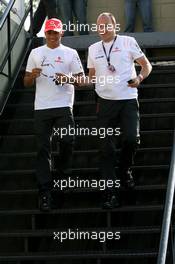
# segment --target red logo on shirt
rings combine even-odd
[[[122,50],[117,47],[115,47],[112,52],[118,52]]]
[[[63,63],[63,59],[62,61],[61,57],[58,56],[55,61],[55,62],[59,63]]]

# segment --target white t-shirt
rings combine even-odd
[[[61,44],[60,46],[54,49],[50,48],[46,45],[33,49],[30,54],[28,59],[26,71],[31,73],[33,68],[41,68],[42,72],[40,76],[36,80],[35,106],[35,110],[54,108],[65,107],[70,106],[68,107],[73,107],[74,95],[74,87],[72,84],[56,85],[54,81],[55,73],[73,74],[77,74],[83,71],[82,65],[80,59],[76,50],[72,49]]]
[[[133,88],[126,86],[128,85],[127,81],[136,77],[136,72],[135,68],[134,61],[144,55],[136,41],[133,37],[123,36],[117,35],[117,36],[110,54],[110,64],[114,66],[116,71],[114,72],[109,71],[108,64],[102,44],[102,41],[97,42],[89,47],[88,62],[87,68],[95,68],[96,78],[94,82],[96,81],[96,91],[99,96],[105,99],[116,100],[130,99],[137,98],[137,88]],[[108,43],[104,43],[104,46],[108,57],[110,48],[114,41]]]

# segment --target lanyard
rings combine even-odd
[[[104,43],[102,42],[103,51],[104,51],[107,61],[109,67],[111,65],[110,62],[110,55],[113,47],[116,39],[117,37],[116,35],[111,46],[109,52],[108,57],[106,51],[106,50],[104,46]]]

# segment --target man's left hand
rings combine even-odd
[[[61,73],[56,73],[55,76],[55,82],[58,82],[55,84],[61,84],[62,85],[69,82],[69,76],[66,75]]]

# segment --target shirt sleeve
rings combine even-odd
[[[32,50],[28,58],[26,69],[27,72],[32,72],[32,69],[35,68],[36,68],[36,66],[35,62],[33,58],[34,58],[33,52]]]
[[[90,47],[88,53],[87,67],[88,68],[95,68],[91,55]]]
[[[136,38],[132,38],[130,44],[130,49],[131,55],[133,59],[134,60],[135,60],[143,56],[144,56],[144,54],[141,49],[136,40],[134,39]]]
[[[76,50],[73,55],[73,57],[70,70],[71,70],[72,74],[84,73],[84,72],[81,61],[77,52]]]

